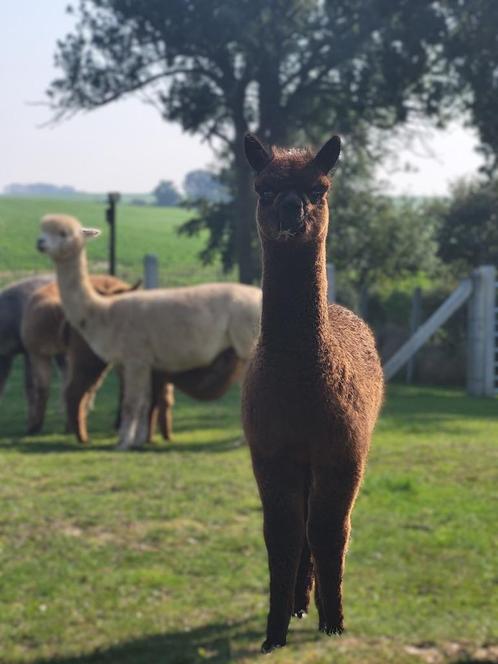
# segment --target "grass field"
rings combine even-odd
[[[117,664],[245,664],[256,660],[263,636],[267,601],[266,557],[261,531],[261,511],[246,447],[240,444],[238,387],[216,403],[200,404],[177,395],[174,443],[166,445],[157,442],[143,453],[117,453],[112,426],[116,404],[116,385],[111,375],[100,393],[90,420],[93,444],[84,449],[63,433],[57,391],[53,390],[45,431],[39,438],[22,436],[25,412],[19,361],[0,407],[0,663]],[[355,513],[346,579],[346,636],[330,639],[317,633],[315,609],[305,621],[292,623],[287,648],[272,655],[272,662],[315,664],[381,664],[498,662],[497,479],[498,405],[496,400],[473,400],[456,391],[392,386],[376,433],[367,476]],[[197,256],[205,238],[180,238],[175,230],[188,214],[185,210],[119,206],[118,211],[118,276],[132,280],[141,276],[143,254],[151,252],[160,256],[162,285],[176,285],[223,279],[219,266],[199,267]],[[66,212],[104,230],[104,237],[88,245],[92,271],[106,271],[107,239],[103,204],[95,202],[0,198],[0,285],[52,267],[34,248],[40,216],[49,211]]]
[[[199,265],[198,254],[205,242],[205,235],[193,238],[179,237],[177,233],[178,226],[189,217],[190,212],[177,208],[137,207],[120,204],[117,215],[117,250],[118,276],[132,281],[142,275],[143,256],[147,253],[156,253],[160,259],[160,281],[163,286],[172,286],[231,278],[222,274],[219,264],[205,266]],[[108,227],[105,221],[105,205],[97,202],[62,200],[0,197],[0,287],[19,278],[41,271],[49,272],[52,268],[50,261],[35,250],[35,243],[39,230],[40,217],[50,211],[75,215],[84,225],[99,227],[103,232],[103,236],[87,245],[92,272],[107,272]]]
[[[114,435],[110,435],[116,391],[111,377],[101,392],[90,421],[94,444],[84,450],[62,433],[56,392],[52,400],[45,434],[35,439],[21,436],[24,413],[19,365],[0,409],[0,661],[75,664],[119,663],[134,664],[248,663],[256,660],[263,635],[267,601],[267,575],[259,503],[246,447],[239,444],[238,388],[216,403],[200,404],[179,396],[175,416],[176,435],[173,444],[155,444],[145,453],[118,453],[113,449]],[[346,636],[331,639],[317,633],[315,609],[305,621],[292,623],[287,648],[272,655],[272,662],[318,664],[498,661],[498,573],[496,567],[497,401],[468,399],[459,391],[392,387],[374,440],[368,474],[354,514],[353,535],[346,574]]]

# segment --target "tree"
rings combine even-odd
[[[184,179],[183,188],[189,200],[193,201],[202,200],[213,203],[223,202],[227,202],[229,198],[228,190],[221,182],[219,178],[209,171],[201,169],[188,172]]]
[[[454,272],[460,275],[480,265],[487,264],[498,265],[498,178],[484,182],[460,182],[454,187],[449,204],[440,209],[441,224],[438,232],[439,254],[442,260],[454,268]]]
[[[157,206],[176,206],[180,201],[181,197],[174,184],[170,181],[160,181],[153,191],[152,193],[155,199]]]
[[[369,298],[372,292],[392,280],[423,273],[433,273],[437,266],[436,217],[428,211],[427,207],[416,201],[392,198],[378,193],[373,183],[372,176],[365,172],[366,162],[361,162],[346,167],[332,193],[331,230],[329,237],[329,257],[342,277],[342,281],[354,287],[359,298],[358,307],[363,316],[367,318]]]
[[[448,25],[438,3],[428,0],[272,0],[168,0],[80,0],[77,11],[78,20],[74,31],[58,43],[56,62],[63,74],[53,81],[47,93],[57,118],[79,111],[95,109],[130,94],[146,91],[148,100],[155,103],[166,120],[179,122],[185,131],[195,133],[208,140],[218,139],[223,166],[229,165],[235,215],[233,245],[242,282],[252,282],[256,277],[254,202],[251,175],[242,151],[243,135],[250,129],[270,144],[287,144],[296,140],[318,142],[333,129],[345,135],[353,135],[360,125],[387,128],[405,120],[413,107],[419,107],[434,89],[430,73]]]
[[[438,89],[445,88],[447,112],[454,117],[455,109],[459,107],[468,114],[470,123],[478,129],[481,142],[481,150],[487,158],[487,167],[490,172],[498,168],[498,124],[496,120],[496,110],[498,106],[498,3],[494,0],[446,0],[442,4],[446,13],[449,30],[448,38],[443,42],[446,77],[437,85]]]

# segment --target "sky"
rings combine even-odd
[[[0,43],[0,155],[0,193],[7,184],[42,182],[72,186],[79,190],[93,192],[116,190],[123,192],[150,192],[160,180],[172,180],[180,187],[186,173],[194,169],[217,165],[210,147],[197,137],[183,133],[179,125],[163,122],[157,110],[132,97],[90,113],[82,114],[55,126],[42,126],[51,119],[49,109],[36,103],[44,101],[44,92],[57,72],[53,64],[56,41],[71,30],[75,18],[65,14],[66,0],[18,0],[0,3],[0,24],[3,28]],[[482,161],[475,151],[477,143],[475,134],[456,119],[447,130],[425,129],[424,142],[416,141],[414,146],[400,149],[396,163],[379,171],[387,192],[394,194],[427,195],[446,195],[451,182],[460,177],[474,174]]]

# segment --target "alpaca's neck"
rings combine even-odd
[[[324,336],[328,331],[328,314],[325,240],[308,245],[290,247],[284,244],[264,242],[263,247],[263,301],[261,339],[263,344],[276,350],[315,353],[319,351]]]
[[[105,308],[105,300],[95,292],[91,284],[88,273],[86,253],[83,249],[78,255],[56,263],[56,274],[62,303],[67,318],[72,325],[79,327],[81,321]]]

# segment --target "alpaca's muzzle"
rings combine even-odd
[[[45,238],[41,237],[40,236],[37,240],[36,245],[37,250],[41,252],[45,252],[46,250],[46,242]]]
[[[304,207],[302,199],[294,192],[290,192],[282,196],[279,202],[278,211],[280,231],[293,234],[299,231],[304,226]]]

